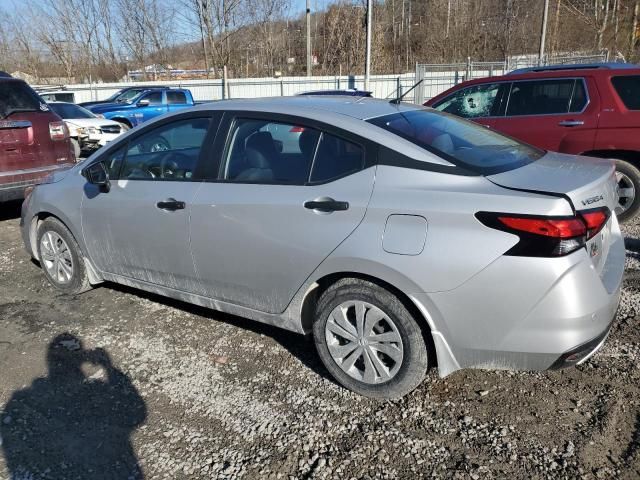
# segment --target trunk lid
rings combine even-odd
[[[562,196],[568,199],[577,213],[603,207],[607,207],[611,212],[615,211],[618,201],[617,183],[615,179],[615,165],[611,160],[568,155],[550,152],[538,160],[515,170],[487,176],[492,183],[507,188],[538,193]],[[610,218],[600,232],[588,241],[586,247],[596,269],[601,273],[610,245],[611,232],[613,220]]]

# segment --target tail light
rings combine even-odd
[[[305,129],[304,127],[300,126],[293,126],[289,131],[289,133],[302,133]]]
[[[554,217],[480,212],[476,214],[476,218],[486,226],[517,235],[521,239],[505,254],[515,256],[546,257],[557,257],[569,254],[585,246],[586,242],[600,232],[610,217],[610,212],[608,208],[600,208],[581,212],[574,216]]]
[[[49,125],[50,136],[52,140],[56,141],[63,140],[69,137],[69,133],[67,128],[64,122],[50,122]]]

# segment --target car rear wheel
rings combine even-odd
[[[623,160],[616,160],[616,178],[618,186],[618,190],[619,198],[618,205],[615,210],[619,220],[623,223],[635,217],[640,209],[640,170],[630,163]]]
[[[55,218],[48,218],[39,225],[37,232],[37,246],[40,263],[48,281],[59,290],[67,294],[78,294],[91,289],[84,263],[78,244],[65,226]]]
[[[324,365],[339,383],[352,391],[371,398],[382,399],[399,398],[416,388],[423,380],[428,367],[428,353],[422,330],[411,314],[399,299],[389,291],[371,282],[359,279],[344,279],[334,284],[321,295],[317,305],[313,332],[316,348]]]

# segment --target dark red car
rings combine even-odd
[[[23,81],[12,77],[4,72],[0,72],[0,202],[23,198],[25,187],[38,183],[44,177],[53,172],[70,167],[76,162],[69,138],[69,133],[64,123],[33,90]]]
[[[570,154],[612,158],[617,160],[617,174],[620,201],[616,210],[621,221],[625,221],[637,214],[640,208],[640,66],[625,64],[593,64],[589,65],[563,65],[516,70],[507,75],[473,80],[462,83],[429,100],[425,105],[472,120],[543,149]]]

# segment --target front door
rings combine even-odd
[[[189,232],[193,198],[201,183],[194,180],[194,174],[210,124],[210,117],[192,117],[175,119],[146,131],[119,149],[106,154],[104,160],[112,179],[110,192],[101,192],[94,185],[86,184],[82,207],[82,224],[86,245],[97,268],[104,272],[195,293],[195,270],[189,247]]]
[[[201,284],[209,297],[271,313],[283,312],[300,287],[321,262],[345,239],[352,233],[364,216],[374,183],[375,167],[366,165],[366,148],[351,137],[343,137],[286,121],[250,118],[237,118],[230,130],[230,145],[224,154],[218,182],[204,183],[194,199],[191,242],[193,255]]]

